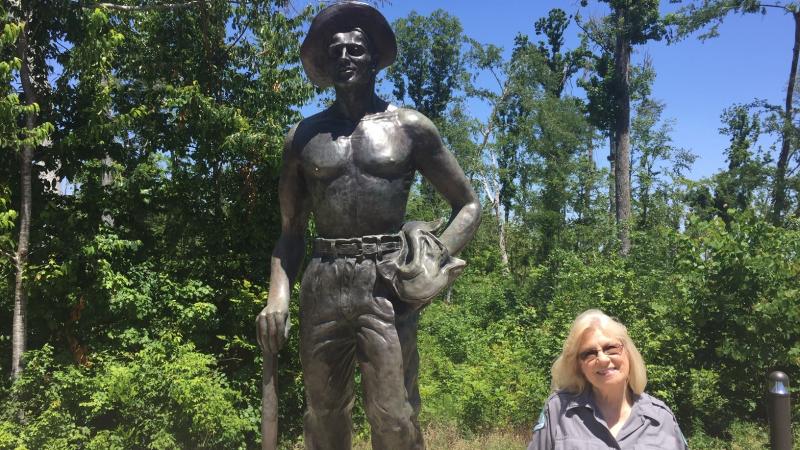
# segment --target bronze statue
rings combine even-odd
[[[304,238],[310,213],[314,215],[317,237],[301,283],[300,304],[300,351],[307,401],[304,423],[306,449],[351,449],[351,418],[355,365],[360,367],[367,416],[371,426],[373,449],[398,450],[425,448],[417,419],[421,405],[417,380],[419,358],[416,339],[420,309],[439,291],[452,282],[463,266],[463,261],[453,257],[470,241],[480,222],[480,203],[457,161],[444,146],[434,123],[418,112],[393,106],[375,96],[375,74],[395,61],[396,38],[385,18],[374,8],[361,2],[342,2],[325,8],[315,17],[300,50],[305,73],[318,87],[334,86],[337,98],[331,107],[298,123],[287,135],[279,189],[282,231],[273,253],[268,304],[257,318],[259,344],[267,353],[276,354],[286,339],[291,286],[305,254]],[[437,225],[419,222],[404,223],[409,190],[418,170],[453,207],[449,223],[438,238],[432,234]]]

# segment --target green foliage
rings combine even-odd
[[[686,172],[690,169],[696,158],[690,151],[674,147],[670,136],[674,121],[661,119],[665,104],[645,97],[639,103],[636,109],[637,113],[632,122],[631,142],[633,165],[633,189],[638,191],[634,199],[634,206],[639,228],[648,228],[656,224],[670,225],[677,227],[683,211],[681,206],[672,202],[680,193],[680,187]]]
[[[267,1],[236,3],[215,0],[195,7],[154,10],[89,9],[74,5],[26,4],[38,23],[28,43],[51,64],[37,65],[36,81],[41,87],[41,121],[55,124],[48,147],[37,150],[35,170],[50,170],[71,195],[59,195],[34,182],[34,210],[29,267],[29,348],[54,350],[30,357],[25,379],[5,390],[0,401],[6,420],[0,429],[30,448],[243,448],[257,444],[260,364],[260,352],[255,344],[253,319],[266,300],[268,258],[279,229],[276,191],[284,132],[299,118],[298,109],[314,92],[301,75],[298,53],[300,28],[311,12],[309,8],[290,18],[282,5]],[[0,146],[13,151],[29,136],[12,127],[27,110],[19,104],[11,82],[20,65],[11,57],[0,69],[2,81]],[[298,361],[283,357],[281,395],[282,429],[290,438],[298,434],[303,400]],[[19,193],[15,185],[0,187],[0,250],[8,249]],[[19,30],[3,16],[2,61]],[[53,391],[62,397],[33,397],[35,380],[54,379]],[[12,175],[17,168],[13,152],[2,153],[1,173]],[[4,299],[12,298],[5,257],[0,284]],[[0,348],[7,352],[11,320],[0,323]],[[15,410],[26,409],[26,424],[16,423]],[[56,407],[53,398],[73,399]],[[297,353],[296,341],[286,351]]]
[[[613,13],[609,17],[611,26],[619,33],[625,36],[625,40],[632,45],[644,44],[649,40],[660,40],[665,35],[665,25],[659,13],[659,0],[599,0],[608,4]],[[581,6],[587,6],[589,0],[581,0]]]
[[[766,9],[763,2],[759,0],[712,0],[705,1],[698,5],[693,3],[684,6],[677,11],[669,14],[665,18],[665,22],[669,28],[669,40],[674,41],[682,39],[695,32],[708,27],[699,37],[702,41],[719,36],[718,29],[728,14],[732,12],[744,14],[749,13],[764,13]],[[787,8],[791,7],[792,3],[788,3]],[[679,0],[674,3],[681,3]]]
[[[23,107],[20,103],[18,97],[11,88],[11,82],[15,74],[19,71],[21,64],[19,58],[13,57],[9,60],[0,60],[0,106],[0,148],[13,148],[17,146],[16,140],[18,131],[17,119],[23,112]],[[14,47],[22,28],[22,24],[11,22],[4,10],[0,9],[2,16],[2,32],[0,32],[0,47],[5,55],[7,49]]]
[[[565,33],[573,18],[560,9],[556,8],[548,11],[548,16],[538,19],[535,23],[534,27],[536,35],[541,35],[546,39],[535,46],[537,51],[549,69],[537,77],[539,82],[543,84],[546,91],[556,97],[560,97],[566,84],[586,63],[588,58],[592,54],[588,51],[586,39],[582,40],[579,47],[570,51],[563,50]],[[527,47],[527,36],[518,35],[516,42],[515,55]]]
[[[193,346],[173,337],[163,336],[160,340],[146,345],[140,351],[116,357],[98,355],[89,366],[82,367],[64,363],[49,345],[26,354],[27,364],[22,377],[15,382],[10,393],[14,400],[4,406],[1,431],[14,439],[2,440],[1,448],[52,448],[75,449],[140,448],[159,449],[186,448],[243,448],[257,430],[257,412],[252,406],[244,409],[240,394],[230,388],[223,375],[214,369],[214,358],[198,352]],[[19,411],[24,415],[24,421],[19,423]]]
[[[24,24],[13,17],[5,7],[0,7],[0,146],[0,150],[9,150],[16,151],[25,145],[38,145],[46,140],[54,129],[52,123],[46,122],[30,129],[20,126],[19,118],[29,113],[38,114],[40,110],[40,105],[35,103],[30,105],[24,104],[20,101],[20,96],[14,91],[12,83],[18,76],[23,62],[10,51],[14,49],[19,36],[23,31]]]
[[[612,135],[613,123],[616,112],[616,104],[612,95],[614,91],[614,68],[613,53],[606,48],[597,55],[593,55],[589,60],[590,71],[589,76],[578,80],[578,84],[586,91],[588,120],[606,136]],[[632,65],[629,76],[631,101],[639,101],[651,94],[651,87],[655,77],[655,72],[651,64],[646,60],[642,65]]]
[[[761,132],[761,121],[758,112],[751,113],[751,107],[744,105],[734,105],[724,111],[721,117],[725,126],[720,129],[721,133],[730,136],[730,145],[725,152],[728,164],[727,170],[718,174],[713,177],[713,198],[702,197],[701,191],[696,191],[697,197],[693,198],[700,210],[706,213],[715,213],[727,221],[730,220],[729,209],[744,211],[750,208],[765,209],[765,205],[755,204],[759,196],[759,190],[763,190],[768,176],[768,156],[754,146]]]
[[[392,24],[398,44],[398,59],[386,70],[386,75],[393,85],[393,95],[401,104],[418,110],[439,126],[444,141],[456,150],[460,147],[455,140],[463,140],[463,124],[450,124],[453,109],[458,107],[462,91],[468,87],[469,78],[466,68],[466,56],[462,49],[467,42],[459,19],[438,8],[426,17],[412,11],[408,17],[398,19]],[[446,215],[446,207],[429,182],[420,178],[414,187],[414,196],[418,201],[412,200],[409,211],[414,214],[414,219],[434,220]]]
[[[719,217],[708,222],[693,216],[682,230],[665,225],[636,232],[634,250],[628,259],[596,252],[556,251],[542,264],[531,267],[524,278],[515,280],[469,270],[455,287],[451,303],[432,305],[426,312],[420,350],[424,359],[423,394],[433,416],[455,421],[472,430],[480,430],[498,423],[516,425],[535,417],[546,395],[550,364],[554,361],[574,316],[589,308],[599,308],[625,322],[648,367],[648,391],[673,407],[686,434],[694,434],[699,445],[719,439],[751,439],[754,424],[736,438],[737,421],[763,421],[764,397],[760,380],[771,370],[780,369],[792,373],[798,370],[796,316],[800,313],[795,302],[800,278],[798,261],[800,236],[796,230],[773,227],[751,214],[735,214],[728,227]]]
[[[11,233],[15,226],[15,222],[17,215],[16,211],[10,208],[10,189],[6,186],[0,186],[0,251],[10,255],[13,250],[13,239]]]
[[[37,145],[36,170],[52,170],[70,195],[60,195],[35,182],[32,246],[28,268],[30,348],[22,378],[0,383],[0,449],[257,448],[258,442],[260,352],[255,343],[253,319],[267,300],[269,255],[280,229],[277,188],[283,136],[313,92],[298,66],[298,41],[311,9],[289,18],[283,2],[213,0],[196,7],[130,12],[42,2],[29,4],[40,23],[31,35],[43,88],[40,105],[23,106],[13,84],[21,63],[11,55],[21,27],[4,14],[0,39],[0,172],[9,180],[17,168],[16,151],[25,143]],[[648,98],[654,72],[648,64],[631,69],[633,99],[638,102],[632,137],[635,173],[633,250],[627,259],[616,256],[605,185],[608,172],[593,165],[601,134],[611,131],[613,65],[609,51],[589,60],[584,44],[565,50],[563,37],[573,18],[555,9],[533,25],[540,42],[520,34],[510,60],[504,60],[502,49],[466,38],[457,19],[439,10],[426,17],[414,13],[396,24],[401,59],[388,73],[398,99],[429,114],[480,192],[485,193],[483,224],[463,256],[471,265],[452,290],[424,311],[420,329],[422,420],[434,428],[444,422],[467,436],[497,428],[529,429],[549,391],[550,369],[573,317],[587,308],[600,308],[625,322],[648,365],[649,391],[673,407],[694,448],[757,448],[764,445],[762,378],[773,368],[796,374],[799,368],[800,225],[795,218],[778,228],[764,220],[768,159],[754,145],[759,132],[782,129],[770,114],[754,117],[752,106],[727,109],[723,132],[731,137],[727,169],[708,180],[688,182],[682,178],[692,157],[670,143],[670,123],[661,118],[663,105]],[[279,359],[281,445],[292,446],[300,440],[304,399],[298,353],[297,301],[291,305],[292,337]],[[659,33],[652,2],[609,2],[634,43]],[[12,252],[19,187],[0,183],[0,252]],[[410,219],[434,219],[448,212],[428,187],[414,187],[408,210]],[[0,261],[0,308],[11,310],[11,257]],[[564,95],[564,84],[588,65],[587,98]],[[487,103],[493,112],[486,122],[472,116],[468,99]],[[21,116],[35,110],[44,126],[21,132]],[[11,320],[0,323],[0,349],[7,354]],[[369,434],[362,409],[355,407],[358,434]],[[506,262],[497,242],[501,224],[506,230]],[[494,90],[477,82],[486,75],[499,81]],[[63,69],[52,73],[45,60]]]
[[[529,421],[532,409],[538,409],[548,394],[547,378],[538,372],[525,369],[533,359],[532,349],[527,346],[526,331],[515,321],[514,293],[509,279],[499,278],[495,275],[476,275],[467,275],[452,295],[459,302],[435,304],[428,309],[421,324],[420,343],[422,359],[421,390],[426,402],[423,421],[433,422],[454,421],[473,431],[490,429],[502,424],[512,427],[526,427]]]
[[[457,90],[463,87],[465,82],[465,64],[461,49],[465,42],[461,25],[459,20],[438,8],[428,16],[422,16],[413,11],[407,18],[397,20],[392,24],[399,44],[398,60],[387,70],[387,76],[394,84],[394,96],[403,103],[407,96],[411,101],[411,106],[437,122],[442,118]]]

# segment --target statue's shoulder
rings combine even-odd
[[[419,127],[432,127],[435,129],[433,122],[422,113],[413,109],[398,107],[391,112],[396,115],[398,121],[404,125]]]
[[[313,132],[327,122],[331,120],[331,113],[329,109],[326,109],[303,119],[293,127],[294,134],[301,134],[311,132]]]
[[[295,152],[299,151],[314,135],[316,135],[326,122],[330,121],[330,111],[324,110],[301,120],[290,128],[286,135],[286,148]]]
[[[397,108],[394,112],[397,121],[407,133],[416,139],[438,139],[438,131],[435,125],[430,119],[420,112],[413,109],[405,108]]]

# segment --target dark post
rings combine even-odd
[[[778,371],[774,371],[768,375],[768,413],[770,425],[770,445],[772,450],[792,450],[791,408],[790,401],[789,378],[785,373]]]

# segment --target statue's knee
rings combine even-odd
[[[324,420],[335,420],[339,418],[346,418],[350,416],[352,405],[352,401],[343,401],[340,399],[322,399],[314,401],[309,399],[307,403],[307,412],[316,418]]]
[[[408,407],[400,408],[396,411],[387,410],[376,405],[372,405],[366,407],[366,412],[371,426],[374,431],[380,434],[405,434],[411,432],[411,427],[410,412]]]

